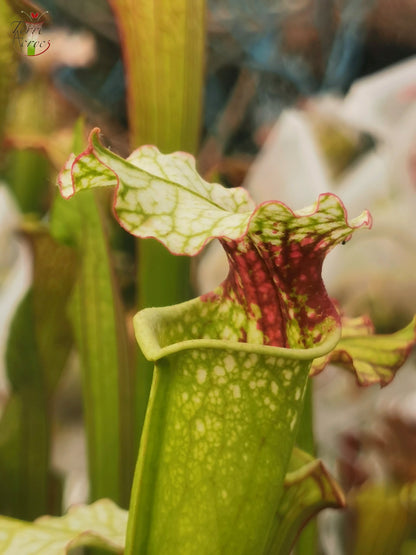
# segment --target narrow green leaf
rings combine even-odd
[[[53,218],[53,229],[57,236],[64,237],[66,232],[61,226],[71,225],[72,241],[76,242],[80,260],[78,277],[70,304],[70,314],[81,359],[85,418],[87,431],[90,481],[91,485],[90,493],[93,500],[106,496],[125,506],[128,502],[131,480],[137,448],[133,429],[132,368],[126,329],[126,324],[112,265],[100,199],[92,192],[70,201],[70,214],[60,201],[55,206]]]
[[[12,392],[0,425],[0,508],[3,513],[31,520],[43,513],[56,511],[59,506],[59,495],[56,491],[56,481],[52,478],[50,468],[50,406],[55,388],[61,376],[72,342],[69,324],[63,312],[73,283],[74,255],[69,248],[55,244],[44,227],[35,227],[26,231],[26,235],[32,246],[34,265],[33,285],[19,306],[11,325],[6,354],[7,373]],[[59,272],[60,280],[56,279]]]
[[[45,410],[46,398],[37,390],[27,388],[16,394],[11,394],[3,412],[0,427],[0,512],[16,517],[31,519],[46,511],[54,511],[59,510],[59,505],[51,507],[48,502],[50,490],[49,471],[50,431],[48,417]]]
[[[374,335],[374,330],[371,323],[366,318],[350,319],[343,320],[342,337],[336,348],[332,352],[313,362],[311,375],[315,375],[324,369],[327,364],[332,363],[340,365],[355,374],[358,384],[362,386],[377,384],[384,386],[390,383],[398,369],[402,366],[407,358],[412,347],[416,342],[416,316],[409,325],[395,333],[386,335]]]
[[[113,553],[123,553],[127,518],[127,512],[119,508],[108,499],[102,499],[89,506],[73,506],[65,516],[59,517],[44,516],[31,523],[16,520],[0,516],[0,552],[4,555],[64,555],[77,546],[92,546],[101,547]]]
[[[38,354],[44,371],[44,382],[45,392],[48,397],[52,394],[58,383],[69,352],[73,345],[73,338],[70,324],[65,309],[68,297],[72,290],[77,268],[77,255],[72,249],[55,241],[46,227],[26,224],[24,228],[25,236],[31,247],[35,262],[33,272],[33,310],[35,326],[32,330],[36,338]]]

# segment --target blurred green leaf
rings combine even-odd
[[[135,0],[110,0],[110,4],[115,14],[121,38],[128,88],[127,98],[132,147],[148,144],[155,144],[165,153],[180,150],[195,153],[199,141],[204,69],[205,15],[205,0],[196,0],[190,4],[187,0],[142,0],[139,8]]]
[[[6,357],[7,372],[12,391],[0,424],[0,512],[26,519],[32,519],[45,512],[56,512],[60,507],[59,493],[56,489],[56,481],[50,470],[50,406],[54,390],[61,376],[72,342],[72,335],[64,310],[69,292],[72,288],[75,262],[72,250],[53,241],[44,227],[34,226],[26,230],[26,236],[32,248],[34,264],[33,285],[18,307],[10,328]]]
[[[409,535],[416,518],[416,484],[412,483],[401,487],[392,485],[368,484],[351,493],[348,499],[348,505],[354,517],[354,528],[355,532],[351,554],[356,555],[389,555],[401,553],[401,545]]]
[[[53,517],[45,516],[38,519],[33,523],[24,522],[0,516],[0,552],[4,555],[64,555],[77,546],[93,546],[102,547],[113,553],[123,553],[127,518],[127,512],[119,508],[108,499],[103,499],[89,506],[76,506],[70,509],[66,515],[61,517]]]
[[[16,53],[13,48],[11,32],[12,24],[14,17],[14,13],[6,1],[0,2],[0,142],[3,137],[4,127],[8,103],[12,90],[12,85],[16,80],[17,62]]]
[[[400,555],[415,555],[416,551],[416,540],[408,540],[403,543],[400,550]]]
[[[107,197],[88,191],[66,202],[58,195],[54,204],[51,225],[53,235],[64,243],[75,245],[79,256],[79,271],[69,308],[72,323],[81,360],[85,418],[87,433],[91,500],[108,497],[125,507],[128,503],[137,450],[137,435],[134,422],[134,380],[131,347],[127,336],[126,321],[114,272],[112,259],[108,243],[104,205]],[[76,132],[78,140],[74,150],[81,150],[82,124],[78,124]]]
[[[4,177],[17,202],[22,213],[34,213],[40,215],[46,212],[47,205],[46,201],[49,188],[50,165],[43,153],[32,150],[11,150],[7,155],[4,173]]]

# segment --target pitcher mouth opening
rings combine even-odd
[[[328,353],[335,347],[341,336],[341,328],[334,323],[333,327],[327,331],[322,340],[314,346],[306,348],[294,348],[265,345],[256,343],[235,341],[224,338],[206,337],[196,337],[192,332],[193,325],[188,321],[189,315],[196,317],[198,308],[204,304],[198,297],[189,301],[172,306],[143,309],[134,316],[134,328],[137,341],[145,357],[150,361],[155,361],[172,354],[191,349],[217,349],[253,353],[265,356],[278,356],[289,359],[312,360]]]

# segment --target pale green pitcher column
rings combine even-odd
[[[200,319],[212,317],[203,302],[198,299],[174,307],[144,310],[135,317],[135,327],[140,346],[147,357],[156,361],[150,402],[132,496],[127,553],[169,555],[228,553],[235,555],[266,553],[283,488],[283,481],[294,443],[308,374],[312,359],[333,348],[339,339],[337,330],[320,347],[303,350],[287,349],[211,339],[186,339],[190,329],[200,327]],[[168,337],[176,337],[177,343],[165,343]]]

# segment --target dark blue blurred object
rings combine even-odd
[[[263,123],[272,123],[283,109],[304,97],[328,91],[344,94],[361,72],[367,37],[366,18],[377,0],[261,0],[255,3],[242,0],[207,0],[209,25],[207,40],[207,80],[205,99],[205,131],[211,133],[225,105],[242,68],[256,75],[258,85],[255,97],[249,107],[245,123],[247,134],[252,134],[254,129]],[[106,0],[71,0],[43,0],[43,7],[49,11],[55,25],[75,29],[87,29],[96,35],[98,58],[93,66],[83,69],[60,68],[54,75],[56,86],[82,110],[90,114],[105,113],[126,128],[127,122],[125,99],[126,90],[118,36],[113,15]]]
[[[96,114],[106,115],[114,119],[123,126],[127,126],[127,120],[125,98],[126,90],[124,76],[124,70],[122,62],[120,58],[117,59],[112,67],[106,68],[105,72],[101,66],[97,68],[91,67],[79,69],[72,69],[67,67],[57,70],[54,75],[54,82],[56,86],[64,95],[68,99],[78,107],[81,111],[85,111]]]
[[[62,27],[72,32],[83,30],[87,30],[94,34],[97,45],[97,59],[94,64],[86,68],[77,68],[63,67],[56,70],[53,77],[55,86],[61,91],[63,95],[78,107],[83,112],[89,113],[93,116],[98,114],[111,118],[122,126],[127,126],[127,122],[125,98],[126,91],[123,66],[115,21],[107,0],[94,0],[94,2],[82,0],[73,0],[69,2],[62,0],[42,0],[43,7],[49,11],[54,27]]]
[[[345,93],[360,73],[366,36],[365,20],[376,0],[343,0],[296,1],[278,0],[272,3],[265,0],[255,3],[248,3],[237,0],[209,0],[208,4],[211,14],[211,20],[217,21],[216,30],[210,37],[211,55],[224,58],[229,66],[233,63],[250,68],[259,75],[259,87],[255,102],[261,115],[260,119],[269,117],[274,119],[283,108],[294,103],[300,98],[329,91],[341,94]],[[306,46],[290,49],[287,45],[288,27],[299,36],[314,32],[314,42],[311,53]],[[212,80],[209,91],[212,96],[207,95],[207,127],[212,120],[210,103],[224,96],[224,92],[214,91]],[[234,59],[230,59],[230,41],[226,34],[231,35]],[[218,58],[213,66],[219,68]],[[217,80],[217,87],[222,85]]]
[[[325,73],[321,88],[322,91],[330,90],[336,92],[345,92],[356,78],[359,74],[362,64],[362,57],[366,33],[365,25],[365,19],[374,4],[375,0],[367,0],[363,3],[362,0],[349,0],[341,13],[340,23],[337,30],[328,59]]]

